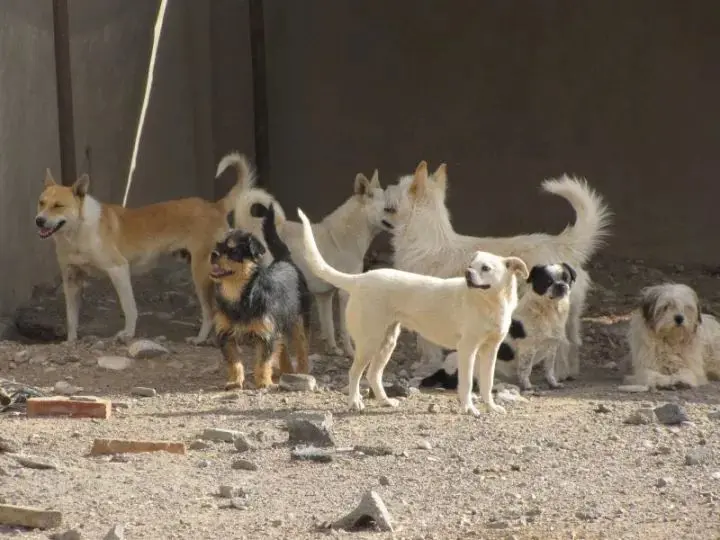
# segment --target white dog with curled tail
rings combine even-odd
[[[479,416],[479,412],[472,402],[472,377],[476,375],[480,384],[480,395],[490,410],[504,414],[504,408],[494,403],[492,392],[497,351],[509,330],[513,311],[517,305],[517,275],[526,280],[529,274],[525,262],[516,257],[502,257],[486,252],[469,252],[463,277],[444,279],[385,268],[357,274],[339,272],[325,262],[316,245],[310,222],[299,208],[298,213],[303,225],[304,256],[311,272],[349,294],[346,312],[347,329],[355,344],[355,356],[349,374],[349,404],[352,410],[364,409],[359,389],[360,380],[367,367],[367,378],[375,396],[387,406],[396,407],[400,402],[387,396],[382,383],[382,373],[394,349],[402,326],[441,346],[458,350],[458,396],[462,412]]]
[[[641,294],[641,303],[631,316],[628,335],[633,373],[626,377],[626,383],[656,388],[696,387],[707,383],[709,379],[720,379],[720,324],[713,315],[702,314],[698,297],[695,291],[687,285],[668,283],[644,288]]]

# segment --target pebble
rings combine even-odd
[[[259,469],[258,465],[251,461],[244,459],[237,459],[232,462],[231,468],[235,470],[256,471]]]
[[[18,463],[24,467],[32,469],[41,470],[53,470],[57,469],[57,465],[51,462],[47,461],[35,456],[25,455],[19,455],[17,454],[12,456],[15,460]]]
[[[169,350],[163,346],[151,340],[144,339],[133,342],[129,347],[128,352],[131,358],[140,359],[150,359],[169,354]]]
[[[248,506],[246,500],[242,498],[233,498],[232,500],[231,498],[230,506],[235,509],[240,510],[247,510]]]
[[[720,420],[720,410],[714,410],[716,411],[711,411],[707,413],[707,415],[708,419],[713,420]]]
[[[668,486],[674,484],[674,479],[671,477],[662,477],[657,480],[655,486],[659,488],[667,487]]]
[[[30,359],[30,355],[28,351],[20,351],[16,353],[15,352],[14,359],[15,363],[19,364],[23,364],[29,361]]]
[[[384,475],[381,475],[379,478],[379,484],[386,487],[390,485],[390,481],[388,477]]]
[[[204,450],[210,448],[211,446],[208,442],[198,439],[196,440],[195,440],[189,444],[189,449],[194,450]]]
[[[201,460],[197,463],[197,467],[200,468],[207,468],[212,465],[212,462],[209,460]]]
[[[600,514],[595,510],[591,509],[589,510],[579,511],[574,514],[579,519],[583,521],[594,521],[600,518]]]
[[[702,464],[708,461],[710,456],[710,452],[706,449],[702,448],[698,448],[690,451],[685,455],[685,465],[693,466]]]
[[[157,397],[157,392],[154,388],[144,387],[133,387],[130,392],[132,396],[147,397]]]
[[[125,536],[124,525],[114,525],[108,532],[102,540],[124,540]]]
[[[428,407],[428,412],[433,413],[439,413],[440,411],[440,406],[436,403],[431,403]]]
[[[652,424],[655,420],[655,412],[652,408],[642,407],[637,410],[625,419],[624,422],[625,424],[634,425],[645,425]]]
[[[99,367],[110,370],[119,371],[124,370],[128,368],[133,364],[133,360],[129,358],[120,356],[102,356],[98,358],[97,363]]]
[[[231,430],[212,428],[206,428],[203,432],[201,436],[202,439],[207,440],[219,442],[227,442],[231,443],[235,441],[241,433],[237,431]]]
[[[2,437],[0,437],[0,453],[15,453],[20,451],[20,445],[13,440]]]
[[[655,415],[660,423],[666,425],[677,425],[685,422],[689,422],[689,418],[684,408],[676,403],[668,403],[654,409]]]
[[[233,442],[234,446],[239,453],[242,453],[253,449],[254,445],[250,442],[246,435],[242,433],[239,433]]]
[[[219,488],[219,495],[220,497],[229,499],[241,497],[245,495],[242,489],[233,486],[225,485],[221,485]]]
[[[280,389],[292,392],[315,392],[317,389],[317,385],[315,377],[305,374],[298,374],[284,373],[280,376],[279,383]]]
[[[426,440],[422,440],[418,443],[417,448],[423,450],[432,450],[432,446],[430,442]]]
[[[81,540],[81,536],[80,532],[76,529],[71,529],[63,533],[56,533],[49,537],[53,540]]]
[[[720,480],[720,471],[716,471],[711,474],[711,478],[715,480]]]
[[[497,521],[491,521],[485,524],[488,529],[506,529],[510,527],[510,523],[507,521],[503,520],[499,520]]]
[[[611,434],[608,438],[610,439],[608,440],[614,441],[616,442],[621,440],[620,436],[616,434]]]
[[[369,445],[355,445],[352,449],[356,452],[361,453],[367,456],[374,456],[372,457],[393,455],[393,450],[390,446],[384,445],[371,446]]]
[[[607,405],[600,403],[594,411],[595,412],[600,414],[604,414],[612,412],[612,408],[611,410]]]

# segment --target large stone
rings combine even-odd
[[[169,350],[163,346],[153,341],[145,339],[140,340],[136,340],[129,346],[128,351],[129,356],[136,359],[147,359],[154,358],[168,354],[169,354]]]
[[[298,413],[290,415],[286,420],[289,436],[289,441],[292,444],[305,445],[312,445],[320,447],[328,447],[335,446],[335,442],[332,433],[333,421],[332,414],[328,412],[324,414],[314,413]]]
[[[99,367],[110,370],[117,371],[125,370],[131,366],[133,362],[133,360],[129,358],[120,356],[100,356],[97,362]]]
[[[279,383],[279,388],[286,391],[309,392],[314,392],[317,386],[315,377],[304,374],[296,374],[284,373],[280,376]]]
[[[666,425],[677,425],[690,420],[683,406],[673,403],[669,403],[655,408],[654,412],[659,422]]]
[[[373,523],[379,530],[384,531],[394,532],[392,523],[392,519],[384,503],[378,493],[371,491],[367,491],[364,495],[356,509],[328,526],[329,528],[336,529],[341,529],[347,531],[352,531]]]
[[[238,438],[241,433],[237,431],[231,430],[212,428],[206,428],[203,432],[201,436],[202,440],[207,440],[219,442],[225,442],[232,443]]]

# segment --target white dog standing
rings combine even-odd
[[[530,266],[561,261],[571,264],[577,272],[566,330],[570,346],[559,351],[557,366],[558,376],[561,380],[579,374],[579,348],[581,344],[581,316],[590,282],[588,274],[582,267],[599,247],[608,232],[610,212],[600,197],[583,180],[567,177],[544,181],[542,185],[544,191],[561,196],[570,202],[577,214],[576,224],[567,227],[558,235],[538,233],[501,238],[488,237],[484,238],[460,235],[454,231],[445,202],[447,183],[446,165],[442,165],[429,177],[426,162],[421,161],[414,174],[401,178],[397,185],[386,188],[388,211],[385,218],[392,226],[395,267],[402,270],[446,278],[463,275],[467,254],[479,249],[505,256],[518,256]],[[422,350],[424,364],[439,365],[442,360],[442,350],[418,336],[418,344]],[[525,286],[521,284],[521,294]]]
[[[298,208],[298,214],[303,224],[305,259],[315,274],[349,294],[346,317],[348,331],[355,342],[356,352],[349,376],[349,402],[352,409],[360,410],[364,407],[359,389],[360,380],[366,368],[368,381],[376,397],[389,406],[397,407],[398,401],[387,397],[382,382],[382,373],[394,349],[402,326],[419,333],[435,343],[445,347],[457,348],[459,359],[458,396],[462,411],[478,416],[479,412],[472,402],[472,380],[474,373],[479,380],[481,396],[489,409],[496,412],[505,412],[504,408],[495,404],[491,392],[493,384],[496,354],[511,325],[511,315],[517,304],[517,276],[528,278],[527,265],[517,257],[499,257],[489,253],[475,252],[462,277],[443,279],[390,269],[378,269],[359,274],[348,274],[337,271],[324,261],[315,243],[310,222]]]
[[[628,333],[633,374],[626,378],[626,383],[647,386],[651,388],[672,388],[680,385],[695,387],[708,383],[708,379],[720,379],[720,325],[714,316],[702,314],[696,291],[686,285],[668,283],[645,288],[641,294],[641,306],[632,313]]]

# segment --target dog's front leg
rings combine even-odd
[[[322,336],[325,343],[325,349],[327,354],[338,356],[342,356],[342,351],[338,346],[336,342],[333,315],[333,304],[334,290],[326,293],[314,294],[318,311],[318,315]]]
[[[124,314],[125,322],[125,328],[116,334],[116,338],[124,341],[130,339],[135,335],[138,313],[136,304],[133,293],[129,265],[125,264],[120,266],[116,266],[108,269],[107,272],[116,291]]]
[[[62,272],[63,288],[66,304],[67,341],[72,342],[76,341],[78,336],[79,316],[82,300],[82,296],[83,278],[82,273],[78,268],[71,266],[64,266]]]
[[[492,394],[492,390],[494,382],[495,363],[499,347],[503,340],[488,339],[478,347],[476,360],[475,375],[479,379],[480,393],[481,397],[490,411],[503,414],[506,412],[505,408],[495,403]]]
[[[457,348],[458,370],[458,383],[457,390],[461,413],[470,413],[476,417],[480,415],[479,411],[472,402],[472,388],[473,376],[475,369],[476,356],[478,352],[478,348],[477,343],[461,341]],[[480,385],[482,389],[483,382],[481,379]]]
[[[346,310],[349,299],[349,295],[346,291],[338,290],[339,315],[339,319],[344,350],[347,357],[352,358],[354,357],[354,348],[352,339],[347,329],[346,320]]]

